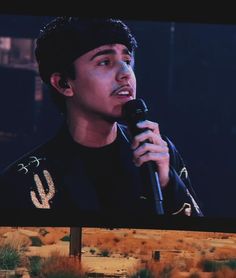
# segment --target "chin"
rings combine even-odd
[[[115,116],[117,115],[110,115],[112,116],[107,116],[105,117],[106,121],[110,122],[111,123],[112,123],[122,120],[122,116],[120,115]]]
[[[122,117],[121,108],[119,112],[117,111],[115,114],[114,112],[106,115],[104,115],[104,119],[109,122],[112,123],[119,121],[123,118]]]

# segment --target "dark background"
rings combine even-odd
[[[124,19],[135,35],[139,45],[136,54],[136,62],[135,69],[137,80],[137,94],[144,99],[149,108],[149,119],[159,123],[161,132],[169,137],[175,144],[186,164],[194,188],[206,216],[221,217],[236,217],[236,204],[235,200],[236,172],[234,168],[236,157],[236,111],[235,107],[236,99],[236,24],[210,23],[128,19]],[[11,135],[0,141],[0,171],[10,163],[26,152],[53,135],[60,125],[61,119],[59,114],[50,99],[45,88],[43,101],[39,104],[34,101],[34,71],[23,69],[0,69],[0,130]],[[53,17],[39,16],[9,15],[0,15],[0,36],[7,36],[18,38],[36,38],[40,28]]]

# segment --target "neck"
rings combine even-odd
[[[89,120],[82,117],[73,117],[69,115],[67,115],[67,122],[69,129],[69,131],[71,135],[74,140],[82,145],[89,147],[101,147],[110,144],[115,141],[117,134],[117,123],[115,122],[112,123],[101,119],[97,119]]]

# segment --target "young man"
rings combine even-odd
[[[6,169],[0,178],[1,207],[20,208],[55,209],[64,208],[74,208],[81,212],[91,212],[96,214],[125,215],[131,217],[138,215],[149,215],[154,212],[152,190],[145,185],[140,177],[140,166],[149,161],[153,161],[159,178],[163,199],[163,210],[166,215],[181,215],[202,216],[202,213],[194,198],[186,168],[180,156],[172,142],[167,138],[161,135],[158,124],[147,120],[138,123],[138,127],[144,131],[130,139],[126,126],[117,123],[122,117],[122,109],[125,103],[136,98],[136,78],[133,70],[134,60],[134,54],[137,43],[127,26],[121,20],[103,19],[86,20],[73,17],[58,17],[42,29],[37,44],[35,52],[39,67],[39,72],[42,79],[51,89],[52,96],[59,107],[65,113],[65,124],[54,138],[23,157]],[[5,196],[11,196],[10,202]]]

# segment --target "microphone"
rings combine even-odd
[[[123,105],[122,110],[122,114],[123,120],[127,123],[130,134],[132,139],[137,135],[143,132],[148,129],[142,129],[137,127],[136,124],[141,121],[147,120],[147,115],[148,109],[145,103],[142,99],[135,99],[127,102]],[[163,199],[158,174],[156,170],[156,166],[153,161],[149,161],[144,163],[140,166],[141,173],[146,191],[151,189],[156,213],[160,215],[164,214],[163,205]],[[149,142],[149,140],[144,140],[146,141],[141,143]]]

